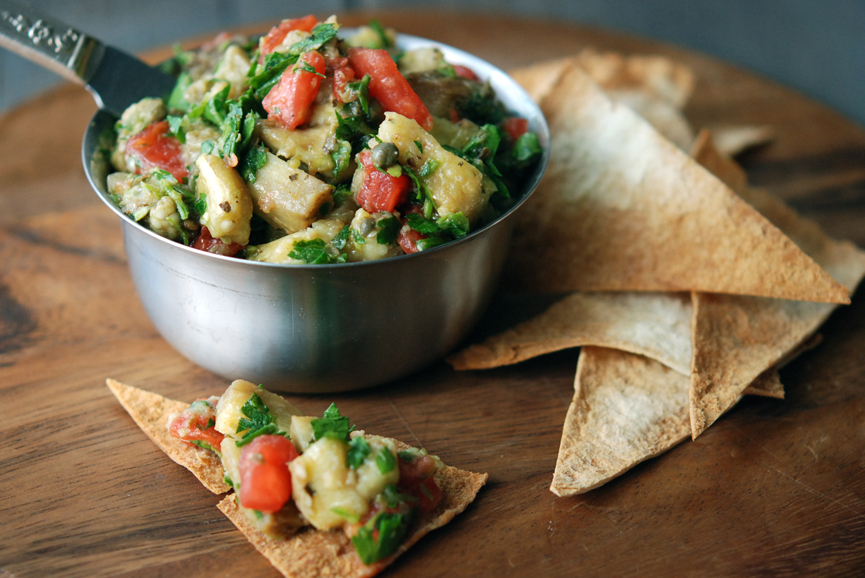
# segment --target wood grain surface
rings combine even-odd
[[[458,373],[442,362],[417,375],[365,392],[324,397],[289,396],[291,403],[318,414],[332,401],[366,430],[423,446],[455,466],[490,473],[490,482],[464,514],[424,539],[386,572],[388,576],[622,576],[857,575],[865,566],[865,301],[857,294],[851,305],[836,312],[822,329],[823,343],[782,370],[787,400],[747,398],[695,442],[686,442],[589,494],[562,500],[549,491],[562,425],[572,393],[578,350],[567,351],[498,370]],[[135,426],[103,384],[107,376],[184,401],[221,392],[228,384],[182,358],[157,334],[137,300],[126,266],[118,222],[89,189],[79,163],[80,138],[95,108],[87,92],[72,86],[53,91],[6,115],[0,123],[0,434],[0,577],[277,576],[214,505],[219,499],[159,452]],[[743,158],[752,183],[772,189],[835,235],[865,245],[865,132],[843,117],[787,89],[706,57],[649,41],[571,25],[509,17],[391,12],[347,15],[344,23],[364,23],[371,15],[403,31],[447,42],[508,68],[573,53],[586,46],[632,53],[664,53],[691,65],[700,79],[687,113],[694,126],[737,123],[772,124],[777,140]],[[535,312],[544,302],[501,293],[475,335],[487,333]]]

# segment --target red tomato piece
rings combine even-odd
[[[435,466],[435,460],[428,455],[420,455],[409,462],[399,459],[400,478],[398,484],[398,490],[402,493],[416,497],[418,501],[420,511],[426,513],[435,509],[441,500],[442,492],[434,480]]]
[[[297,64],[288,68],[283,72],[277,85],[273,87],[263,100],[262,105],[271,119],[275,119],[287,129],[294,129],[309,121],[313,104],[326,69],[324,56],[315,51],[308,51],[302,55]],[[304,63],[316,71],[315,73],[303,69]]]
[[[187,177],[189,173],[183,159],[181,144],[177,138],[169,134],[169,125],[167,121],[161,121],[150,124],[137,134],[131,137],[127,142],[125,150],[126,154],[137,158],[140,169],[147,170],[154,168],[162,169],[170,173],[179,181]]]
[[[191,246],[192,248],[211,253],[227,256],[233,256],[244,247],[238,243],[234,242],[226,245],[220,238],[213,238],[211,234],[206,226],[202,226],[199,235],[194,241]]]
[[[404,227],[400,232],[397,241],[400,246],[406,254],[418,252],[417,242],[422,239],[427,238],[427,236],[413,229]]]
[[[224,437],[221,433],[215,430],[215,409],[212,403],[208,405],[199,403],[203,400],[198,400],[173,420],[169,428],[172,435],[188,443],[199,442],[207,443],[212,449],[219,451],[220,445]]]
[[[274,513],[280,510],[290,498],[292,493],[291,476],[287,464],[299,456],[290,440],[280,435],[261,435],[244,447],[241,453],[239,464],[241,478],[240,483],[240,503],[244,507],[267,513]]]
[[[520,117],[508,117],[503,123],[503,128],[515,142],[522,134],[527,133],[528,127],[528,120]]]
[[[469,68],[465,66],[456,64],[453,67],[457,76],[468,79],[478,81],[479,77]]]
[[[364,169],[363,178],[356,199],[359,205],[370,214],[380,211],[392,211],[407,201],[412,184],[408,176],[404,174],[396,177],[375,167],[371,159],[371,154],[369,150],[359,153],[358,158]]]
[[[279,24],[273,27],[262,39],[260,45],[260,53],[262,57],[274,51],[291,31],[298,30],[309,32],[318,24],[318,20],[311,14],[301,18],[284,20]]]
[[[385,49],[355,48],[349,50],[349,61],[359,79],[368,74],[370,78],[369,91],[371,96],[380,102],[385,111],[395,112],[416,121],[423,128],[428,131],[432,129],[433,121],[432,116],[421,100],[398,70],[396,64]]]
[[[347,64],[335,69],[333,75],[333,95],[334,99],[344,102],[348,102],[352,99],[347,100],[346,89],[347,84],[355,81],[355,71]]]

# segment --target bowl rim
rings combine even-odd
[[[130,216],[123,213],[103,189],[105,185],[96,182],[95,158],[99,151],[100,134],[96,134],[100,126],[113,126],[116,117],[104,109],[99,109],[91,119],[85,132],[81,147],[82,161],[88,182],[99,197],[121,220],[124,225],[130,225],[138,232],[149,235],[180,250],[192,252],[202,258],[245,264],[249,266],[323,271],[350,267],[355,270],[361,266],[370,267],[382,266],[410,259],[433,258],[453,248],[467,243],[511,217],[529,198],[536,190],[546,171],[551,155],[551,141],[549,125],[539,105],[533,101],[525,89],[503,70],[485,60],[466,51],[438,41],[414,35],[397,32],[396,46],[409,49],[433,47],[442,51],[449,62],[468,66],[477,72],[479,77],[493,86],[497,99],[501,100],[500,89],[502,84],[507,85],[509,100],[518,101],[523,109],[531,110],[530,129],[537,134],[542,147],[542,154],[533,174],[526,182],[517,202],[493,220],[463,237],[423,251],[370,261],[351,262],[326,264],[290,263],[273,263],[240,259],[197,250],[191,247],[163,237],[132,220]],[[340,27],[341,34],[357,30],[357,27]],[[512,112],[511,108],[506,103],[506,108]]]

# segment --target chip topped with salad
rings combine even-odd
[[[252,543],[286,576],[314,576],[319,575],[370,576],[378,572],[429,531],[439,527],[464,510],[487,480],[487,476],[446,466],[439,458],[395,440],[357,431],[333,404],[320,416],[307,416],[283,398],[243,379],[233,382],[223,394],[185,404],[108,379],[109,388],[140,427],[171,459],[189,469],[208,489],[217,494],[231,492],[217,505]]]
[[[147,98],[129,107],[118,121],[111,162],[115,171],[107,177],[108,192],[123,212],[157,234],[207,252],[273,263],[326,264],[374,260],[422,251],[462,237],[500,215],[513,205],[543,153],[536,134],[529,130],[528,121],[509,112],[497,98],[490,84],[466,66],[450,63],[435,45],[405,51],[397,46],[395,32],[374,22],[343,38],[335,16],[321,22],[311,15],[283,21],[258,40],[223,34],[195,51],[179,52],[165,66],[179,78],[169,99]]]

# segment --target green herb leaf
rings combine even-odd
[[[393,46],[393,44],[390,40],[381,24],[378,20],[372,19],[374,20],[370,20],[369,25],[375,32],[378,35],[380,43],[380,48],[389,48]]]
[[[337,36],[339,26],[332,23],[320,23],[313,28],[309,36],[297,42],[290,47],[288,52],[294,55],[298,55],[311,50],[318,50],[325,44]]]
[[[180,110],[187,113],[192,107],[191,103],[185,98],[185,92],[193,82],[192,76],[187,71],[180,74],[169,98],[167,104],[168,110]]]
[[[376,464],[381,474],[386,474],[392,471],[396,468],[396,459],[394,455],[387,447],[383,447],[380,452],[376,456]]]
[[[421,168],[418,174],[421,177],[426,177],[432,174],[437,170],[441,163],[433,159],[428,159]]]
[[[350,236],[351,230],[349,225],[345,225],[340,231],[334,238],[331,243],[334,248],[341,252],[346,246]]]
[[[351,513],[342,508],[338,507],[334,507],[330,510],[346,520],[351,523],[355,523],[359,522],[359,516]]]
[[[420,153],[423,154],[423,143],[419,140],[414,141],[414,143],[417,147]]]
[[[193,208],[199,215],[203,215],[207,209],[207,205],[206,194],[201,193],[199,197],[193,204]]]
[[[352,538],[352,542],[359,556],[364,564],[370,564],[382,559],[394,553],[405,535],[409,524],[409,515],[381,512],[359,529],[357,534]],[[378,541],[374,536],[374,530],[378,530]]]
[[[334,162],[334,175],[338,175],[347,170],[351,163],[352,151],[352,145],[346,140],[339,140],[337,150],[333,151],[330,155]],[[335,115],[339,118],[340,115]]]
[[[382,495],[390,508],[397,508],[401,502],[405,502],[410,503],[419,501],[415,496],[400,493],[396,485],[392,484],[387,484],[383,490]]]
[[[398,218],[392,216],[387,218],[381,219],[377,222],[377,226],[381,229],[376,233],[376,240],[378,244],[390,245],[394,243],[397,239],[401,228],[401,224]]]
[[[329,251],[327,244],[323,239],[312,239],[310,240],[300,240],[295,242],[288,257],[302,261],[308,264],[329,264],[343,262],[345,261],[345,255],[339,254],[335,251]]]
[[[514,161],[521,165],[525,165],[533,163],[541,154],[542,150],[536,134],[531,132],[526,132],[519,137],[514,145],[511,155]]]
[[[322,78],[326,78],[324,74],[320,73],[309,63],[305,61],[298,61],[301,63],[296,65],[292,70],[293,74],[295,72],[301,71],[314,74]]]
[[[316,441],[325,437],[334,437],[345,441],[349,441],[349,434],[354,428],[350,427],[348,418],[340,415],[339,411],[335,404],[331,404],[324,413],[323,417],[312,421],[311,424],[313,430],[314,438]]]
[[[371,449],[368,443],[364,437],[359,435],[351,440],[347,458],[347,466],[353,469],[359,468],[363,463],[365,459],[370,453]]]
[[[266,147],[261,143],[257,146],[251,147],[243,158],[239,165],[240,174],[247,183],[251,184],[255,183],[257,171],[267,164],[268,160]]]
[[[275,422],[275,418],[271,413],[269,409],[264,403],[260,396],[253,394],[244,404],[241,408],[241,412],[245,417],[241,418],[238,422],[236,433],[246,432],[241,439],[235,443],[239,448],[249,443],[255,438],[261,435],[267,434],[286,435],[286,432],[281,432]]]

